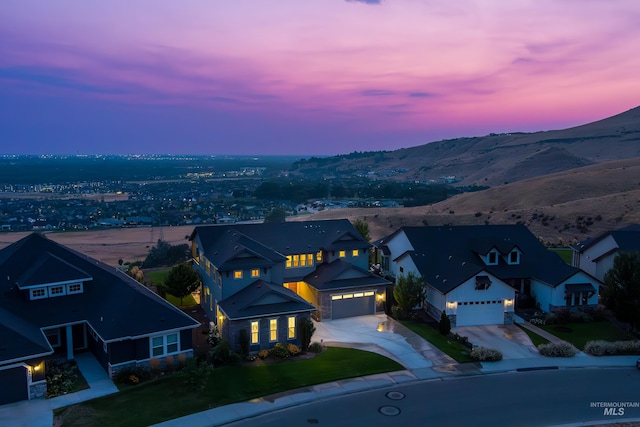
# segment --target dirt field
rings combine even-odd
[[[193,226],[180,226],[176,227],[164,227],[126,228],[92,231],[70,232],[63,233],[57,232],[43,233],[50,239],[111,265],[117,265],[118,259],[122,258],[125,262],[129,261],[142,260],[146,257],[150,247],[154,246],[160,237],[160,232],[162,228],[162,239],[173,245],[185,243],[189,243],[185,236],[190,235],[194,228]],[[29,234],[28,232],[20,233],[0,233],[0,248],[3,248]]]

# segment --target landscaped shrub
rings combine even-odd
[[[287,344],[287,349],[289,353],[291,356],[295,356],[301,353],[301,349],[297,346],[294,344],[291,343]]]
[[[238,338],[241,350],[241,354],[245,356],[249,354],[249,335],[246,329],[240,329]]]
[[[315,343],[310,344],[308,350],[316,354],[322,353],[323,349],[322,345],[318,342],[313,342]]]
[[[534,325],[544,325],[546,324],[546,320],[541,318],[533,318],[529,320],[529,324],[530,323]]]
[[[290,355],[289,351],[285,345],[281,343],[276,343],[274,347],[269,352],[271,356],[279,358],[284,359],[288,358]]]
[[[238,354],[232,351],[230,343],[225,338],[221,338],[218,343],[211,351],[211,358],[214,365],[218,365],[231,364],[237,362],[242,358]]]
[[[565,341],[558,343],[552,343],[542,344],[537,347],[540,354],[547,357],[572,357],[576,355],[579,351],[571,344]]]
[[[584,350],[585,353],[593,356],[616,355],[636,355],[640,354],[640,340],[622,341],[618,341],[612,342],[600,340],[594,340],[586,343]]]
[[[160,361],[159,359],[154,357],[149,360],[149,366],[151,371],[154,375],[158,375],[160,371]]]
[[[570,313],[569,318],[571,322],[583,323],[592,322],[593,320],[592,316],[588,313],[579,311],[580,312],[574,312]]]
[[[259,358],[264,360],[265,359],[269,356],[269,350],[263,349],[261,350],[259,350],[258,355]]]
[[[173,356],[166,356],[164,359],[165,366],[165,370],[169,373],[171,373],[174,371],[175,367],[175,360]]]
[[[212,371],[212,366],[206,363],[200,363],[194,358],[190,358],[186,361],[182,370],[176,374],[176,375],[189,390],[203,390],[206,386],[208,378]]]
[[[439,323],[439,330],[440,334],[444,335],[448,335],[451,329],[451,323],[449,318],[445,311],[443,310],[441,314],[440,320]]]
[[[467,347],[471,348],[468,337],[464,336],[462,336],[456,333],[449,334],[449,336],[452,340],[453,340],[462,344]]]
[[[470,354],[471,358],[477,361],[498,361],[502,360],[503,356],[501,352],[497,350],[483,347],[477,347],[472,350]]]
[[[187,360],[187,355],[184,353],[180,353],[178,356],[178,369],[183,369]]]
[[[300,318],[297,323],[299,338],[301,345],[302,350],[306,350],[309,346],[314,332],[315,332],[315,327],[312,320],[305,318]]]
[[[52,361],[46,361],[45,365],[47,389],[46,396],[48,398],[59,396],[70,391],[77,376],[77,366],[73,365],[70,365],[66,367],[62,364]]]
[[[404,320],[408,317],[407,316],[406,312],[400,307],[398,305],[394,305],[391,309],[391,316],[397,320]]]
[[[113,379],[117,384],[134,385],[141,383],[149,379],[151,375],[150,371],[142,367],[138,367],[136,368],[125,368],[118,370]]]

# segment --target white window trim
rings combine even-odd
[[[272,319],[269,319],[269,342],[277,342],[278,340],[278,319],[276,318]],[[275,321],[275,339],[272,339],[272,332],[274,332],[274,331],[271,327],[272,325],[273,324],[271,323]]]
[[[72,294],[76,294],[83,293],[83,283],[81,282],[79,283],[72,283],[67,285],[67,289],[66,290],[67,294],[71,295]],[[71,286],[72,288],[74,286],[79,286],[79,289],[77,290],[71,290]]]
[[[297,331],[296,328],[296,320],[297,320],[295,316],[289,316],[287,322],[288,322],[287,327],[288,325],[287,332],[287,337],[290,341],[296,338]],[[290,326],[291,322],[292,318],[293,320],[293,326]]]
[[[30,299],[32,300],[43,299],[48,298],[48,292],[46,287],[39,287],[41,288],[36,288],[30,289]],[[35,296],[34,293],[36,291],[42,291],[45,293],[44,294],[39,296]]]
[[[508,256],[507,263],[510,265],[516,265],[520,264],[520,259],[521,255],[519,251],[515,250],[514,250],[510,252]],[[515,253],[517,256],[516,262],[511,260],[511,255]]]
[[[260,342],[260,322],[258,321],[252,321],[250,324],[251,331],[250,332],[250,341],[251,345],[258,345]],[[253,324],[257,325],[256,332],[254,332],[253,331]],[[255,333],[256,335],[256,339],[254,342],[253,338],[253,334]]]
[[[150,352],[149,353],[151,358],[156,357],[164,357],[170,355],[179,353],[181,348],[180,339],[180,335],[179,331],[174,333],[165,334],[161,335],[157,335],[149,337],[149,348]],[[176,351],[170,352],[167,351],[167,345],[168,347],[167,338],[174,335],[178,336],[176,341],[177,347]],[[154,348],[158,348],[161,346],[154,346],[153,343],[154,338],[158,338],[161,337],[163,341],[162,344],[162,349],[163,353],[155,355],[153,352]]]
[[[54,285],[56,286],[52,286],[48,287],[48,291],[47,293],[49,297],[58,297],[66,295],[66,286],[64,285]],[[63,292],[59,293],[54,294],[53,291],[55,289],[61,289],[62,291]]]
[[[496,250],[492,250],[487,254],[486,261],[486,265],[498,265],[499,261],[499,254]],[[491,254],[495,254],[495,262],[491,262]]]

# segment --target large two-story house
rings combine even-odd
[[[539,309],[548,312],[563,308],[571,310],[593,308],[597,305],[600,282],[592,276],[567,264],[556,254],[546,249],[524,225],[486,225],[478,226],[404,227],[374,243],[377,249],[382,274],[396,279],[399,275],[413,272],[422,277],[426,284],[425,310],[438,320],[443,310],[450,316],[452,326],[463,326],[513,323],[514,308],[518,299],[534,298]]]
[[[634,224],[620,229],[605,232],[591,239],[572,245],[573,253],[573,265],[583,270],[603,282],[606,274],[613,265],[615,257],[622,252],[640,252],[640,225]]]
[[[0,404],[40,397],[46,393],[45,358],[73,359],[77,352],[91,352],[109,376],[126,367],[146,366],[152,358],[163,359],[168,356],[192,355],[192,330],[200,324],[121,271],[75,251],[37,234],[32,234],[0,250]]]
[[[240,345],[240,335],[248,336],[251,351],[272,347],[277,342],[298,342],[297,326],[300,318],[311,318],[321,321],[383,312],[386,288],[391,283],[369,271],[368,257],[370,245],[347,220],[322,221],[213,225],[196,227],[191,236],[194,265],[202,279],[201,304],[209,318],[218,326],[222,334],[237,349]]]

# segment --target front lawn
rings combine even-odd
[[[528,335],[532,342],[534,346],[536,346],[549,343],[549,340],[524,327],[519,324],[515,324],[521,329]]]
[[[404,369],[401,365],[387,358],[374,353],[348,348],[328,348],[325,352],[311,359],[268,364],[257,366],[228,366],[215,369],[204,391],[191,391],[186,389],[175,376],[135,386],[119,393],[72,406],[56,411],[56,417],[65,426],[146,426],[219,406],[248,400],[297,388],[349,378]]]
[[[538,326],[551,334],[571,343],[576,347],[582,350],[587,342],[593,340],[615,341],[620,340],[629,340],[634,338],[624,331],[618,328],[609,321],[596,321],[592,322],[579,323],[573,322],[561,324],[547,325]]]
[[[412,321],[401,321],[402,324],[413,331],[458,362],[460,363],[471,362],[475,361],[469,356],[470,350],[459,342],[453,341],[447,337],[442,335],[438,330],[428,324]]]
[[[549,250],[558,254],[567,264],[572,265],[573,259],[573,250],[569,248],[551,248]]]

